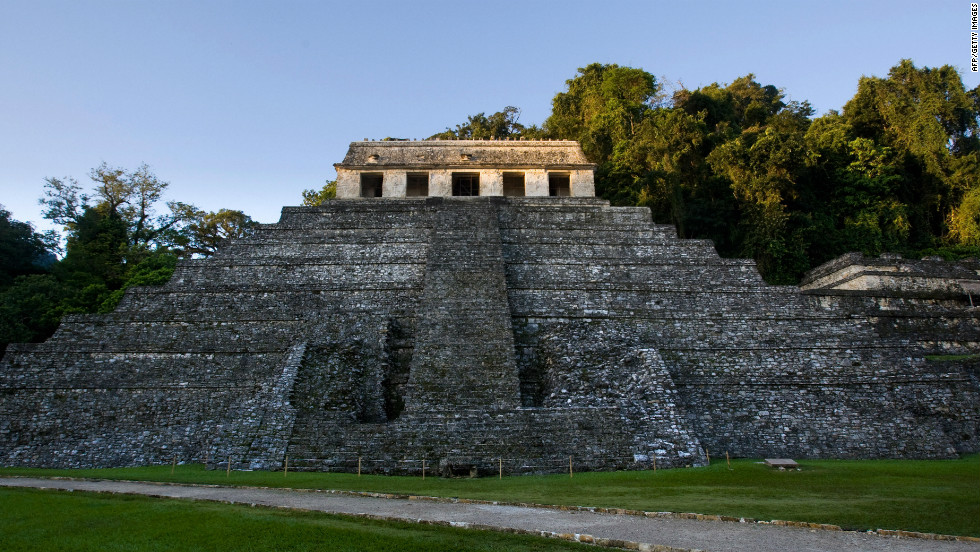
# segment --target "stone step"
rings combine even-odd
[[[432,239],[426,270],[423,297],[418,313],[417,335],[406,393],[406,409],[410,412],[423,412],[451,397],[463,404],[497,408],[519,405],[519,391],[514,357],[513,334],[498,225],[499,211],[492,203],[468,204],[447,202],[434,213]]]

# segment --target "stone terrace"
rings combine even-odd
[[[431,198],[335,200],[320,207],[287,207],[279,221],[205,259],[182,261],[168,285],[129,290],[114,314],[68,317],[46,344],[11,346],[0,364],[0,465],[113,466],[191,460],[279,470],[287,455],[295,468],[418,474],[423,459],[443,473],[547,472],[566,470],[570,457],[576,469],[641,469],[702,464],[707,452],[759,457],[942,458],[980,449],[980,383],[970,362],[929,362],[913,322],[883,332],[880,305],[860,296],[844,297],[764,284],[751,261],[720,259],[709,242],[677,239],[673,228],[653,224],[646,208],[614,208],[598,198],[439,197]],[[969,328],[948,341],[963,350],[972,350],[978,340]],[[958,317],[976,328],[977,310]]]

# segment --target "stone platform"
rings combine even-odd
[[[719,258],[710,242],[678,239],[672,227],[654,225],[646,208],[616,208],[597,198],[473,198],[335,200],[319,207],[286,207],[278,224],[262,225],[254,236],[227,246],[212,258],[181,261],[168,285],[130,289],[114,313],[68,317],[46,344],[10,346],[0,365],[0,465],[118,466],[187,460],[258,469],[280,469],[288,454],[291,468],[421,474],[422,461],[445,474],[567,471],[570,458],[576,471],[703,465],[706,453],[761,457],[942,458],[980,449],[980,390],[975,363],[926,361],[931,342],[915,339],[915,324],[880,324],[881,306],[858,296],[827,296],[763,283],[751,261]],[[941,351],[977,352],[980,336],[977,310],[958,310],[956,331]]]

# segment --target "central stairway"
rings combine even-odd
[[[418,313],[417,335],[406,397],[407,414],[425,413],[440,410],[481,409],[511,409],[520,406],[520,398],[511,315],[508,299],[499,227],[497,202],[459,199],[445,201],[434,206],[429,254],[425,272],[423,297]]]

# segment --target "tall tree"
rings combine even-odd
[[[578,140],[587,156],[594,162],[601,165],[610,159],[617,144],[632,139],[647,113],[658,99],[661,88],[653,75],[641,69],[594,63],[578,70],[579,75],[567,81],[567,92],[560,92],[553,99],[552,112],[543,125],[549,137]]]
[[[117,289],[122,285],[129,248],[126,223],[117,212],[108,212],[92,207],[86,207],[82,215],[73,222],[73,230],[68,236],[65,257],[54,269],[64,279],[75,278],[85,274],[85,278],[100,282],[109,290]]]
[[[87,210],[92,209],[109,218],[121,221],[126,226],[126,238],[129,255],[139,257],[155,247],[169,247],[178,240],[182,226],[192,219],[198,211],[191,205],[173,201],[165,203],[169,212],[162,215],[156,215],[156,207],[170,183],[159,180],[145,164],[130,172],[103,164],[91,171],[90,178],[94,182],[93,195],[81,193],[81,188],[73,178],[59,179],[47,178],[43,195],[39,202],[45,207],[44,217],[64,226],[68,234],[72,234]]]
[[[194,240],[187,226],[206,214],[190,205],[178,202],[166,202],[168,213],[157,215],[156,210],[169,183],[160,180],[144,165],[131,172],[103,164],[89,172],[93,185],[90,193],[85,193],[73,178],[47,178],[40,203],[45,207],[44,217],[64,226],[66,234],[65,257],[52,267],[52,273],[64,289],[64,293],[50,309],[56,319],[66,313],[95,313],[114,296],[116,301],[142,261],[173,249],[177,252]]]
[[[903,202],[910,207],[910,247],[924,247],[938,243],[937,236],[943,236],[955,243],[977,245],[968,229],[976,187],[980,185],[980,103],[980,87],[966,90],[957,71],[948,65],[937,68],[918,68],[909,60],[903,60],[890,70],[887,78],[861,77],[856,95],[844,107],[844,117],[852,125],[856,137],[867,139],[891,153],[887,161],[902,181],[898,194]]]
[[[258,225],[253,219],[241,211],[235,210],[222,209],[217,212],[201,212],[195,216],[195,220],[188,225],[187,230],[190,240],[184,251],[193,255],[209,256],[215,253],[219,248],[230,240],[243,238],[252,234]]]
[[[692,114],[702,113],[710,129],[724,136],[732,136],[727,132],[730,128],[732,133],[736,134],[747,128],[765,125],[774,116],[788,107],[784,100],[785,94],[774,85],[762,85],[755,80],[755,75],[750,73],[725,86],[715,83],[693,91],[681,89],[673,95],[674,106]]]
[[[327,180],[325,184],[320,190],[312,189],[306,189],[302,191],[303,206],[318,206],[330,199],[336,198],[337,188],[337,184],[336,180]]]
[[[721,254],[755,257],[763,274],[771,282],[791,282],[810,266],[806,259],[806,227],[811,223],[804,217],[795,216],[794,208],[801,194],[802,178],[804,174],[805,144],[803,139],[809,126],[812,109],[807,103],[786,102],[782,91],[773,85],[761,85],[749,74],[723,86],[717,83],[695,90],[678,90],[673,97],[675,110],[700,118],[705,124],[702,145],[697,151],[710,168],[699,172],[699,179],[703,184],[687,184],[691,192],[688,227],[694,236],[714,239]]]
[[[685,203],[689,193],[700,187],[704,176],[705,165],[701,149],[707,133],[702,116],[690,115],[681,110],[667,109],[653,109],[636,126],[632,139],[618,143],[600,181],[604,196],[618,204],[633,204],[651,207],[655,221],[674,223],[682,236],[685,232],[686,214]]]
[[[750,127],[737,138],[718,147],[709,154],[708,160],[715,171],[729,179],[732,191],[739,202],[743,217],[743,247],[741,254],[753,257],[759,265],[760,271],[775,283],[790,283],[808,268],[799,234],[795,234],[790,224],[791,216],[789,203],[798,195],[798,177],[803,164],[803,133],[781,131],[771,127],[764,128]]]
[[[513,106],[507,106],[502,111],[496,112],[488,117],[482,112],[472,116],[468,116],[466,123],[456,125],[454,129],[448,128],[443,132],[433,135],[429,139],[494,139],[498,140],[521,137],[526,128],[518,122],[520,117],[520,109]]]

